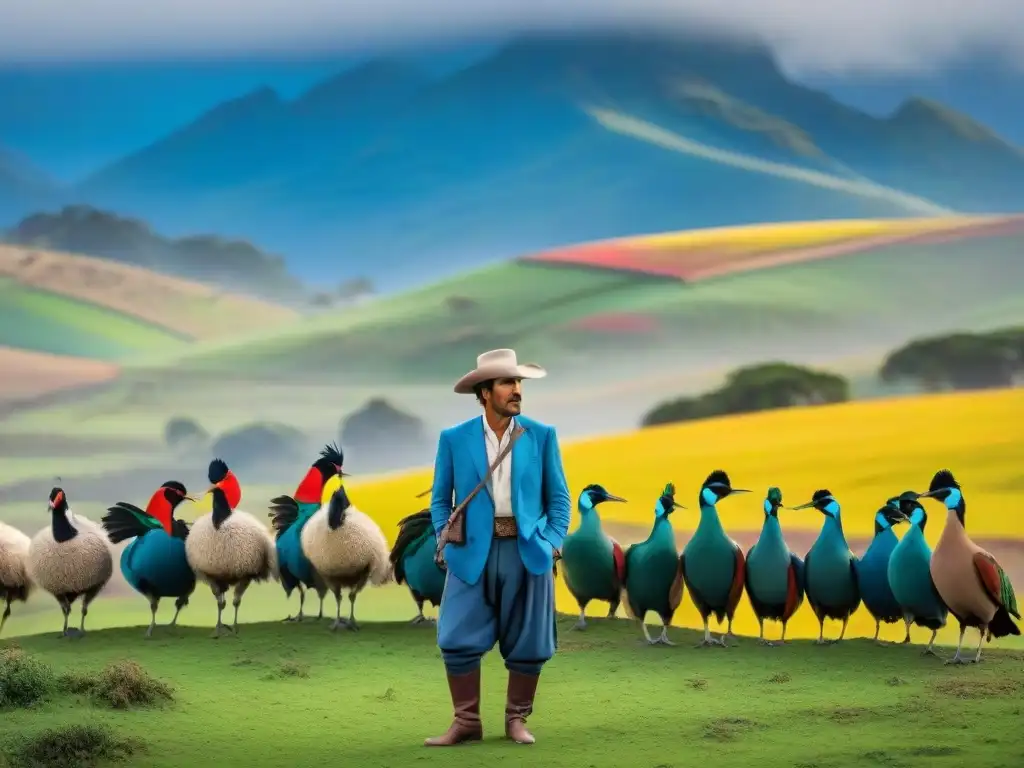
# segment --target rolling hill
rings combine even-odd
[[[291,257],[303,274],[318,274],[328,266],[343,277],[366,276],[385,288],[413,286],[443,269],[453,273],[527,252],[640,233],[769,221],[1007,212],[1024,209],[1024,154],[970,118],[929,100],[911,99],[889,117],[875,118],[788,80],[765,49],[745,41],[626,33],[582,37],[523,36],[473,65],[435,81],[406,66],[379,60],[334,79],[289,102],[266,87],[223,104],[152,145],[99,170],[68,193],[75,199],[145,218],[166,231],[195,230],[238,233]]]
[[[1024,277],[1019,251],[1024,239],[1024,217],[821,222],[696,231],[594,243],[529,256],[345,311],[322,315],[245,344],[222,343],[195,346],[166,363],[177,375],[229,370],[243,376],[277,378],[289,370],[359,382],[402,380],[441,382],[456,377],[481,349],[514,346],[522,356],[547,360],[562,373],[580,373],[599,360],[634,378],[667,366],[727,365],[842,347],[881,352],[916,335],[1021,322],[1024,309],[1017,286]]]
[[[257,329],[269,329],[294,320],[298,314],[283,307],[124,264],[78,255],[0,245],[0,355],[5,373],[0,399],[19,398],[113,379],[123,361],[171,351],[179,351],[195,341],[239,335]]]

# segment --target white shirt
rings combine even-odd
[[[512,455],[510,451],[495,469],[487,483],[494,503],[496,517],[513,517],[512,501],[511,474]],[[489,426],[485,417],[481,416],[483,426],[488,466],[492,465],[499,453],[510,443],[512,433],[516,426],[515,419],[511,420],[500,441],[497,435]]]

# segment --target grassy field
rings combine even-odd
[[[1024,234],[998,233],[956,240],[918,243],[883,244],[838,258],[813,259],[761,269],[751,264],[743,271],[685,284],[676,279],[548,261],[518,261],[491,267],[341,313],[330,313],[244,343],[201,344],[168,357],[161,365],[174,370],[175,377],[218,373],[242,376],[333,375],[352,383],[413,378],[424,382],[445,381],[459,374],[481,349],[512,345],[524,358],[549,360],[558,373],[577,370],[589,360],[613,358],[628,366],[641,353],[704,363],[711,356],[757,352],[771,358],[823,339],[896,337],[941,331],[1015,324],[1024,316],[1024,304],[1013,286],[1024,277],[1024,265],[1017,256]],[[137,376],[160,376],[156,361],[136,367]]]
[[[667,481],[676,482],[680,503],[690,507],[703,479],[712,469],[726,468],[736,486],[752,489],[756,493],[724,501],[719,510],[727,531],[745,547],[753,543],[763,521],[760,494],[773,484],[783,488],[785,504],[794,506],[808,500],[816,488],[828,487],[842,503],[844,528],[853,551],[862,552],[872,534],[874,512],[887,498],[908,489],[922,490],[938,468],[950,467],[963,485],[968,504],[967,526],[972,536],[997,556],[1021,591],[1024,587],[1024,522],[1018,513],[1024,493],[1024,428],[1007,415],[1024,411],[1024,389],[994,392],[946,395],[769,412],[649,429],[613,437],[565,443],[563,457],[572,494],[595,481],[629,500],[628,504],[607,505],[600,510],[607,527],[624,544],[645,539],[651,527],[655,500]],[[398,519],[419,508],[415,496],[431,484],[428,469],[385,478],[353,478],[349,485],[352,501],[378,521],[392,542]],[[118,575],[109,595],[102,596],[89,616],[97,627],[143,622],[149,613],[144,600],[130,595]],[[41,594],[16,613],[5,631],[22,633],[60,626],[56,603]],[[281,588],[274,584],[255,587],[247,594],[242,620],[270,620],[288,613]],[[52,480],[41,477],[39,500],[4,505],[3,520],[32,533],[48,522],[43,497]],[[387,619],[413,609],[403,588],[391,587],[369,593],[359,608],[371,619]],[[806,552],[823,522],[819,513],[783,512],[782,523],[794,551]],[[98,520],[105,507],[127,495],[113,484],[97,498],[83,499],[82,482],[65,482],[74,510]],[[243,475],[243,507],[259,515],[269,498],[294,487],[257,485]],[[817,637],[817,624],[806,604],[790,623],[789,637]],[[213,601],[200,590],[184,620],[205,625],[213,620]],[[672,519],[681,547],[696,525],[695,512],[681,509]],[[875,625],[862,609],[850,623],[851,636],[872,636]],[[675,623],[686,628],[700,625],[695,607],[685,598]],[[941,507],[933,503],[927,536],[934,545],[945,519]],[[742,607],[735,625],[738,632],[756,634],[758,625],[748,607]],[[191,488],[203,488],[205,463],[200,463],[178,478]],[[561,610],[574,611],[572,600],[560,582],[557,602]],[[203,505],[182,505],[180,515],[189,520],[203,511]],[[955,642],[957,629],[948,626],[939,637],[942,642]],[[168,478],[165,469],[150,471],[154,487]],[[884,637],[899,638],[902,629],[894,626],[883,628]],[[608,608],[594,604],[590,609],[596,616]],[[296,484],[304,470],[295,467]],[[124,499],[143,504],[146,498]]]
[[[628,622],[596,624],[585,633],[569,632],[561,621],[558,653],[543,673],[531,726],[539,742],[528,749],[502,739],[505,673],[495,652],[485,661],[482,705],[485,741],[453,750],[425,750],[421,740],[447,728],[451,710],[433,630],[392,624],[365,624],[360,633],[329,634],[322,623],[249,625],[235,638],[213,643],[202,629],[181,629],[144,642],[137,629],[104,631],[73,643],[46,636],[17,639],[21,652],[36,662],[22,691],[49,682],[51,692],[33,707],[10,707],[0,720],[0,739],[12,767],[33,766],[24,756],[42,755],[33,768],[79,768],[67,759],[69,741],[84,755],[101,751],[140,768],[183,765],[314,766],[344,758],[345,764],[388,767],[406,765],[478,766],[482,761],[503,759],[515,766],[684,766],[696,756],[707,766],[954,766],[965,760],[984,768],[1019,765],[1024,753],[1018,734],[1024,678],[1020,652],[989,651],[982,667],[950,668],[910,647],[877,648],[862,640],[824,648],[801,642],[767,649],[748,640],[729,650],[695,650],[695,633],[676,631],[674,648],[640,646]],[[122,709],[112,706],[130,697],[139,703]]]

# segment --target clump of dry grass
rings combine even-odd
[[[121,660],[110,663],[98,674],[69,673],[61,677],[61,686],[70,693],[87,695],[98,705],[121,710],[139,707],[152,707],[173,701],[173,689],[167,684],[153,677],[137,662],[130,660]]]
[[[13,646],[0,651],[0,708],[27,708],[46,698],[55,689],[56,675],[50,666],[16,646]]]
[[[82,725],[65,725],[45,730],[25,738],[10,751],[10,763],[21,768],[92,768],[100,763],[124,761],[142,751],[144,746],[141,742],[121,737],[106,726],[94,724]]]

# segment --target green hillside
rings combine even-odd
[[[510,262],[341,313],[328,314],[279,334],[241,344],[197,347],[168,363],[178,372],[231,372],[254,376],[337,374],[351,381],[401,377],[419,381],[448,380],[482,349],[513,345],[524,357],[571,361],[579,353],[625,354],[646,350],[678,351],[774,342],[796,343],[810,331],[918,333],[920,329],[989,327],[1024,320],[1024,301],[1017,286],[1024,282],[1024,263],[1019,256],[1024,236],[985,236],[945,243],[895,245],[835,258],[755,270],[693,283],[581,266]]]
[[[0,278],[0,345],[49,353],[116,361],[141,354],[182,349],[186,338],[166,329],[100,306],[42,290],[27,287],[7,278]]]

